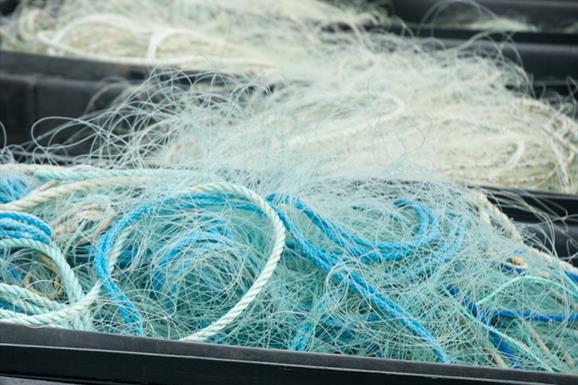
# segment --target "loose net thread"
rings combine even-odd
[[[52,326],[249,346],[559,371],[575,373],[577,361],[578,271],[568,264],[524,244],[524,236],[486,198],[441,182],[388,182],[310,175],[305,184],[284,177],[232,175],[226,179],[193,169],[108,169],[2,164],[3,185],[18,186],[26,182],[27,189],[3,189],[13,198],[0,206],[0,247],[2,251],[1,316],[5,321],[37,326]]]

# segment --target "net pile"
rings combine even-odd
[[[380,165],[401,160],[410,161],[444,174],[454,180],[481,184],[528,188],[574,193],[578,192],[578,128],[575,99],[556,96],[537,100],[527,74],[515,64],[503,58],[499,52],[473,53],[467,46],[442,50],[437,45],[386,33],[375,34],[357,27],[372,17],[380,21],[377,11],[362,13],[357,8],[314,1],[286,1],[264,8],[257,0],[204,2],[189,0],[165,2],[157,0],[87,2],[76,0],[38,7],[28,2],[3,28],[4,47],[46,53],[48,38],[74,48],[75,52],[57,49],[52,53],[119,62],[179,66],[213,72],[256,73],[255,77],[235,82],[242,91],[255,87],[260,91],[248,99],[235,102],[234,110],[218,110],[228,118],[206,123],[202,135],[213,129],[229,131],[228,141],[234,141],[241,134],[255,136],[248,143],[264,143],[269,137],[261,138],[262,130],[278,132],[287,142],[277,144],[279,152],[296,146],[298,157],[322,155],[333,160],[333,167],[341,168],[359,164]],[[200,93],[196,85],[191,92],[175,90],[174,77],[155,78],[143,87],[154,88],[153,92],[139,90],[123,102],[123,107],[104,112],[96,123],[92,118],[80,120],[81,125],[104,131],[123,125],[126,132],[143,132],[142,137],[157,143],[176,135],[182,139],[159,151],[157,160],[167,160],[166,166],[197,162],[199,151],[182,152],[178,149],[198,142],[197,133],[188,122]],[[332,23],[349,25],[353,32],[325,29]],[[124,114],[139,117],[127,122]],[[238,148],[238,154],[250,149]],[[233,108],[228,101],[224,108]]]
[[[355,9],[340,2],[336,5],[317,0],[283,1],[244,0],[240,1],[220,0],[216,1],[184,0],[108,0],[95,2],[88,0],[64,0],[56,2],[23,1],[16,15],[7,21],[0,34],[4,48],[128,64],[159,66],[178,66],[186,68],[209,69],[215,67],[232,72],[271,71],[290,61],[301,60],[312,53],[311,46],[324,25],[339,23],[355,25],[371,22],[379,17],[371,13],[357,13]]]
[[[578,192],[578,123],[568,115],[575,109],[575,102],[561,100],[558,108],[533,98],[527,92],[508,90],[504,84],[518,82],[524,87],[526,75],[477,57],[457,57],[451,52],[423,52],[419,55],[400,49],[388,54],[373,52],[364,45],[343,47],[356,53],[349,56],[340,51],[313,64],[295,65],[289,81],[279,78],[272,92],[268,77],[240,79],[208,74],[193,81],[183,73],[160,73],[122,99],[119,104],[98,114],[70,120],[48,132],[35,132],[34,156],[54,158],[54,146],[48,145],[46,155],[37,144],[62,142],[58,152],[64,156],[80,145],[89,149],[90,157],[120,160],[124,164],[169,167],[211,161],[207,154],[226,153],[231,167],[262,168],[262,151],[255,151],[256,145],[270,156],[292,159],[295,163],[305,157],[323,162],[324,170],[367,168],[395,162],[410,162],[443,174],[454,180],[480,184],[528,188],[573,193]],[[310,72],[309,69],[322,66],[327,72]],[[407,69],[401,65],[407,60],[415,66]],[[125,146],[126,137],[132,138],[131,146]]]
[[[368,175],[298,173],[220,173],[205,169],[113,169],[6,164],[2,166],[2,203],[0,207],[1,319],[31,326],[52,326],[163,338],[257,347],[520,368],[577,373],[578,270],[552,255],[529,246],[530,240],[480,194],[418,174],[405,181],[409,168],[380,170],[381,181]]]

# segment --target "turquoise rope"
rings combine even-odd
[[[30,185],[23,179],[12,175],[10,176],[0,176],[0,204],[5,204],[23,198],[30,190]]]

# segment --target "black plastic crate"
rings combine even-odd
[[[569,86],[568,79],[578,79],[578,33],[567,33],[557,30],[565,20],[578,20],[578,1],[572,0],[487,0],[459,1],[447,8],[445,15],[471,9],[474,2],[499,16],[525,16],[529,22],[543,26],[543,30],[537,32],[521,31],[507,31],[503,32],[487,31],[428,24],[428,12],[437,4],[449,4],[448,0],[392,0],[393,15],[401,19],[415,36],[426,38],[433,37],[440,40],[446,47],[455,47],[470,41],[467,46],[470,50],[495,52],[498,45],[505,57],[521,64],[527,72],[531,74],[536,84],[553,89],[562,94],[576,96],[576,89]],[[406,29],[394,26],[387,29],[395,33],[407,33]],[[483,38],[469,41],[483,33]]]
[[[125,65],[70,58],[59,57],[0,50],[0,122],[4,127],[7,138],[0,138],[0,143],[21,144],[32,139],[31,127],[34,127],[34,138],[64,123],[62,119],[49,119],[38,123],[41,119],[50,117],[75,118],[107,108],[124,92],[140,84],[152,74],[154,68],[132,65]],[[210,84],[222,87],[224,93],[241,77],[222,73],[191,71],[180,72],[173,82],[186,87],[195,84]],[[64,135],[72,133],[68,130]]]
[[[0,15],[8,15],[10,14],[14,11],[18,4],[18,0],[0,0]]]
[[[189,343],[48,328],[35,329],[7,324],[0,324],[0,376],[6,376],[81,384],[156,384],[160,385],[209,384],[221,385],[292,384],[306,385],[311,384],[391,384],[415,385],[533,384],[575,385],[578,380],[577,376],[515,370],[394,360],[247,348],[207,344]]]
[[[431,10],[440,5],[444,7],[449,14],[455,14],[476,9],[471,4],[476,4],[498,16],[511,17],[521,16],[529,22],[541,27],[541,32],[531,33],[522,32],[521,39],[541,39],[540,35],[551,35],[551,42],[561,39],[575,42],[578,37],[578,33],[565,33],[558,31],[565,23],[578,20],[578,2],[574,0],[471,0],[467,1],[453,0],[391,0],[394,14],[409,23],[418,24],[425,22]],[[565,39],[562,35],[567,35]]]
[[[550,373],[407,361],[236,347],[208,344],[190,343],[49,328],[32,328],[0,323],[0,385],[48,385],[37,381],[80,384],[156,384],[160,385],[203,384],[223,385],[228,384],[300,384],[386,384],[423,385],[542,384],[571,385],[578,383],[577,376]],[[574,213],[574,235],[578,241],[578,196],[559,194],[485,188],[492,196],[491,201],[517,200],[519,207],[509,204],[501,208],[509,217],[518,221],[531,223],[539,220],[520,208],[530,205],[566,219]]]
[[[116,97],[130,85],[142,81],[147,75],[147,71],[143,68],[124,66],[73,59],[59,58],[0,50],[0,119],[6,131],[8,144],[19,144],[31,139],[31,128],[38,120],[49,116],[70,117],[78,117],[86,113],[107,107]],[[60,122],[47,122],[37,128],[41,132]]]
[[[499,53],[509,60],[522,66],[529,75],[535,94],[539,96],[550,91],[554,92],[560,95],[578,98],[578,88],[575,82],[578,78],[578,38],[575,44],[552,44],[545,39],[536,39],[532,42],[517,42],[511,39],[512,34],[487,34],[482,38],[474,38],[475,33],[470,31],[453,29],[432,29],[415,25],[404,27],[394,25],[386,26],[372,25],[365,28],[368,32],[377,33],[392,33],[403,36],[412,35],[421,39],[426,46],[439,49],[460,47],[466,51],[492,57]],[[348,29],[348,27],[342,25],[338,27]]]
[[[39,119],[55,116],[69,118],[75,118],[90,112],[100,110],[110,105],[113,100],[130,86],[139,84],[149,76],[151,68],[68,58],[0,50],[0,120],[8,134],[6,141],[10,144],[19,144],[31,139],[30,129]],[[559,46],[539,45],[531,44],[523,47],[525,54],[523,61],[529,72],[541,74],[534,79],[534,92],[537,96],[548,95],[552,92],[562,95],[572,95],[578,98],[578,90],[572,87],[562,73],[578,79],[578,48],[574,51]],[[196,71],[186,71],[188,82],[204,81],[216,84],[221,80],[240,78],[225,74],[213,74]],[[62,122],[55,120],[41,122],[35,128],[35,134],[43,133]],[[492,43],[477,42],[472,48],[481,51],[495,49]],[[520,46],[504,45],[503,52],[514,58]],[[461,44],[461,40],[446,39],[441,43],[446,46],[455,46]]]

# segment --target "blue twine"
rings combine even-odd
[[[323,330],[332,330],[334,335],[337,335],[340,342],[346,345],[350,343],[353,338],[352,330],[356,329],[357,332],[364,327],[364,324],[383,320],[376,314],[374,313],[366,313],[368,314],[356,316],[349,319],[339,319],[333,315],[329,315],[320,322],[324,326]],[[383,352],[379,345],[373,344],[368,348],[371,355],[379,357],[383,357]]]
[[[574,313],[567,315],[562,315],[542,314],[529,311],[507,310],[507,309],[487,311],[489,310],[480,309],[472,299],[463,294],[463,300],[474,316],[478,317],[486,325],[490,326],[493,321],[500,318],[521,319],[542,322],[546,322],[569,323],[578,322],[578,313]],[[501,351],[503,351],[516,369],[522,367],[516,357],[507,344],[503,341],[501,337],[494,332],[490,332],[490,336],[492,340]],[[456,297],[460,294],[460,290],[451,284],[447,290]]]
[[[409,284],[432,274],[436,267],[446,263],[457,253],[462,246],[465,234],[465,223],[463,219],[459,218],[452,222],[446,241],[438,240],[438,249],[432,248],[431,254],[427,257],[424,256],[420,262],[422,266],[399,267],[396,272],[392,272],[393,277],[398,278],[402,274],[407,280]],[[454,263],[454,270],[458,271],[460,267]]]
[[[428,266],[423,266],[421,270],[417,271],[413,270],[407,272],[412,274],[412,281],[422,276],[437,265],[450,259],[458,251],[462,244],[465,232],[465,227],[463,221],[458,220],[453,222],[447,242],[443,243],[439,249],[432,252],[432,259],[436,264]],[[313,333],[313,329],[309,328],[306,322],[300,325],[289,347],[294,350],[303,350],[313,335],[305,336],[307,332]],[[339,340],[346,343],[343,339],[349,336],[344,330],[351,329],[353,325],[351,320],[343,321],[339,321],[333,317],[329,317],[321,323],[329,327],[340,329]],[[380,319],[375,313],[369,313],[362,321],[374,321]],[[437,226],[438,219],[431,211],[427,213]],[[406,206],[419,207],[415,202],[398,200],[398,202],[411,203]],[[436,236],[440,233],[435,225],[436,231],[432,233]],[[314,211],[309,217],[318,216]],[[298,207],[304,207],[302,201]],[[423,215],[420,219],[427,220]],[[432,241],[433,236],[427,237]],[[427,212],[425,209],[421,212]]]
[[[578,274],[569,271],[565,271],[566,276],[569,278],[573,281],[577,283],[578,283]]]
[[[497,348],[503,352],[514,368],[521,368],[522,366],[518,359],[509,346],[502,338],[502,337],[493,331],[489,331],[490,338]],[[479,308],[477,304],[470,298],[466,295],[462,293],[462,301],[474,316],[487,326],[491,326],[491,313]],[[461,293],[457,287],[453,285],[449,285],[447,289],[454,297],[458,297]]]
[[[519,266],[517,266],[507,263],[500,263],[498,265],[503,272],[516,274],[517,275],[522,275],[526,273],[527,273],[527,268]]]
[[[313,324],[309,321],[305,321],[300,323],[295,334],[290,342],[289,346],[289,350],[300,351],[304,351],[309,343],[314,333],[315,328]]]
[[[506,310],[496,310],[491,313],[494,317],[498,317],[520,319],[536,321],[541,322],[546,322],[569,323],[578,322],[578,313],[572,313],[567,315],[551,314],[543,314],[537,313],[530,311]]]
[[[196,257],[207,251],[214,249],[219,245],[227,242],[228,238],[209,232],[200,232],[189,235],[181,240],[171,249],[161,256],[152,276],[152,286],[156,291],[160,291],[167,285],[167,273],[170,273],[170,278],[176,278],[185,270],[191,262],[191,259],[185,260],[179,255],[183,250],[194,244],[200,244],[200,246],[191,252],[191,257]],[[169,308],[171,305],[176,306],[175,298],[181,285],[180,279],[169,279],[169,296],[165,302],[165,307]],[[206,281],[210,281],[209,277],[203,275]],[[216,283],[213,288],[217,286]]]

